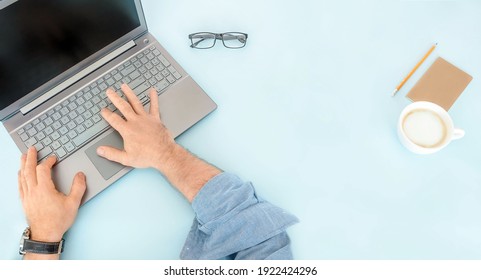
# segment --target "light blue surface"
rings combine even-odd
[[[218,110],[179,138],[179,142],[193,152],[220,167],[254,183],[259,195],[297,215],[302,222],[289,230],[295,259],[481,259],[481,51],[481,1],[299,1],[249,0],[237,1],[215,0],[143,0],[149,29],[219,105]],[[162,176],[151,170],[134,170],[81,209],[76,223],[66,237],[65,259],[177,259],[193,218],[189,204],[165,182]],[[466,137],[433,156],[413,155],[399,144],[396,134],[397,117],[409,101],[404,97],[437,56],[442,56],[473,76],[474,80],[450,111],[456,126],[466,129]],[[20,154],[3,128],[0,132],[0,163],[2,194],[0,198],[0,259],[18,259],[18,241],[25,224],[17,190],[17,172]],[[241,50],[227,50],[221,46],[203,51],[190,49],[187,34],[198,31],[241,31],[249,34],[248,47]],[[394,99],[389,96],[392,91],[435,41],[439,47]]]

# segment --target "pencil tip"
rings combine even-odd
[[[398,91],[396,88],[391,95],[393,98],[395,96]]]

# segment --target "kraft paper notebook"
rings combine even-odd
[[[443,58],[439,57],[426,72],[408,94],[407,97],[413,101],[428,101],[437,104],[442,107],[443,107],[447,112],[473,79],[471,76],[445,60]]]

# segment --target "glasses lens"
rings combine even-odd
[[[192,47],[194,48],[203,49],[212,48],[215,44],[215,40],[216,36],[214,34],[206,33],[199,33],[191,35]]]
[[[246,44],[247,39],[247,35],[240,33],[225,33],[223,36],[223,42],[226,48],[241,48],[245,46]]]

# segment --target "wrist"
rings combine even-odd
[[[175,142],[173,142],[165,147],[163,151],[160,154],[153,166],[156,169],[160,172],[164,174],[170,169],[177,164],[178,160],[176,160],[178,157],[187,152],[186,150]]]
[[[50,230],[43,230],[37,229],[34,227],[30,227],[30,231],[31,231],[30,235],[30,239],[35,241],[44,242],[59,242],[63,237],[64,233],[57,232]]]

